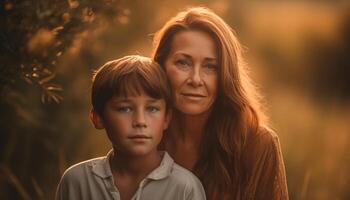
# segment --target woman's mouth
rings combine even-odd
[[[206,97],[206,96],[201,94],[195,93],[181,93],[181,95],[187,99],[197,101],[202,99]]]

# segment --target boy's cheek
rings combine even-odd
[[[107,129],[106,130],[107,135],[111,142],[112,141],[113,143],[117,143],[118,141],[122,141],[123,139],[123,135],[116,131],[116,129],[114,129],[110,127]]]

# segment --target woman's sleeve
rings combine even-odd
[[[288,200],[288,192],[285,172],[285,168],[281,151],[279,140],[276,134],[270,130],[264,129],[264,130],[253,136],[248,140],[246,148],[243,155],[243,170],[245,173],[241,190],[242,199],[251,199],[258,200],[256,199],[267,200]]]

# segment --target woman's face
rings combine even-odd
[[[173,38],[170,52],[165,61],[165,69],[171,84],[175,100],[175,107],[180,111],[186,114],[193,115],[201,114],[209,111],[215,100],[217,95],[218,75],[218,67],[219,67],[215,43],[208,33],[197,31],[183,31],[176,34]]]

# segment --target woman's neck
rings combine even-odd
[[[199,157],[199,153],[200,145],[204,132],[205,125],[208,119],[208,115],[207,113],[200,115],[193,116],[184,114],[176,110],[174,110],[172,118],[171,123],[168,130],[168,135],[165,144],[165,148],[173,158],[174,158],[175,162],[188,169],[192,171]]]
[[[169,130],[172,134],[171,135],[176,138],[174,139],[182,140],[183,142],[195,144],[199,144],[202,138],[204,131],[205,125],[207,122],[207,118],[208,120],[209,113],[205,113],[198,115],[188,115],[181,112],[177,110],[174,110],[172,120],[170,125]]]

